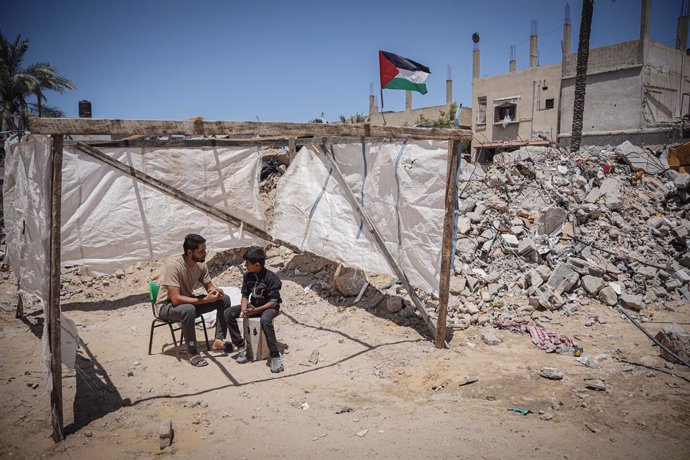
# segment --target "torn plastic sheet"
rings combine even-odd
[[[362,154],[362,146],[355,144],[334,145],[330,148],[350,190],[357,198],[366,197],[360,204],[380,233],[388,249],[406,274],[412,285],[427,292],[437,292],[445,210],[445,175],[447,171],[447,141],[416,141],[399,143],[367,143]],[[281,178],[276,195],[273,237],[290,243],[304,250],[343,264],[372,272],[393,274],[391,267],[380,253],[373,237],[365,226],[360,235],[360,218],[351,207],[332,173],[330,163],[313,147],[302,147],[288,170]],[[404,145],[403,155],[399,156]]]

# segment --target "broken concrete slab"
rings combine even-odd
[[[600,301],[606,305],[611,306],[616,305],[618,300],[618,296],[614,289],[610,285],[602,288],[599,292],[597,297]]]
[[[621,183],[617,180],[613,178],[606,178],[601,185],[600,189],[603,193],[605,197],[606,203],[606,207],[611,210],[620,210],[623,206],[623,199],[621,191]]]
[[[655,335],[656,339],[658,340],[680,358],[686,362],[690,362],[690,333],[683,330],[679,325],[674,323],[666,326]],[[660,353],[663,358],[670,362],[678,363],[679,361],[662,348],[660,348]]]
[[[622,293],[620,297],[621,304],[625,307],[632,310],[636,311],[640,311],[643,307],[643,295],[635,295],[626,293]]]
[[[540,216],[537,222],[539,233],[548,236],[561,228],[567,217],[567,212],[565,209],[558,207],[552,207],[545,210]]]
[[[603,279],[601,278],[590,275],[585,275],[582,279],[582,285],[586,292],[592,295],[596,295],[602,287],[603,283]]]
[[[579,280],[579,274],[574,270],[572,266],[566,263],[559,263],[554,270],[546,283],[557,293],[560,294],[564,292],[570,292],[577,284]]]
[[[349,267],[339,264],[333,276],[333,283],[336,289],[345,296],[354,296],[358,295],[362,287],[367,281],[367,277],[363,270],[359,268]]]
[[[626,141],[616,147],[615,151],[619,158],[629,165],[633,171],[641,170],[650,174],[660,174],[667,170],[669,166],[665,161],[657,157],[626,140]]]

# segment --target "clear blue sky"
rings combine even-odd
[[[11,40],[19,34],[31,40],[26,63],[49,62],[78,87],[63,95],[48,92],[48,103],[63,109],[68,116],[77,116],[79,99],[91,100],[95,118],[154,119],[185,119],[197,115],[209,120],[309,121],[324,112],[326,120],[336,120],[340,114],[367,113],[370,82],[378,96],[378,49],[390,51],[425,64],[431,69],[427,95],[413,94],[414,107],[443,104],[448,65],[452,68],[454,99],[466,106],[471,105],[472,32],[480,33],[481,76],[507,72],[510,45],[517,45],[517,69],[528,68],[530,19],[538,20],[540,64],[559,63],[565,0],[433,0],[255,1],[157,0],[79,1],[11,0],[3,4],[0,31]],[[639,38],[640,0],[596,0],[590,46],[596,47]],[[652,0],[650,38],[673,47],[677,19],[682,0]],[[570,5],[573,31],[571,40],[573,51],[577,46],[582,0],[571,0]],[[403,110],[404,91],[384,91],[385,110]]]

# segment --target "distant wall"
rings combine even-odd
[[[383,126],[385,121],[385,125],[390,126],[407,126],[411,127],[415,125],[421,115],[430,120],[435,120],[439,118],[442,110],[448,112],[449,105],[434,106],[414,109],[410,112],[403,111],[399,112],[378,112],[370,114],[369,119],[371,124],[377,126]],[[472,109],[468,107],[461,107],[460,114],[460,126],[468,129],[471,127]]]
[[[583,135],[588,132],[603,132],[641,128],[641,109],[642,105],[641,86],[641,66],[617,71],[588,75],[585,97],[585,106],[583,120]],[[575,78],[568,78],[562,80],[561,89],[561,133],[570,135],[572,125]]]
[[[618,68],[627,67],[643,64],[640,53],[640,41],[636,40],[599,48],[591,49],[589,53],[588,64],[588,74],[618,69]],[[575,77],[576,73],[577,53],[570,53],[564,58],[563,75],[564,78]]]

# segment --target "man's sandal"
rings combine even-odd
[[[203,367],[208,365],[208,363],[205,359],[205,358],[200,355],[195,355],[188,361],[195,367]]]

